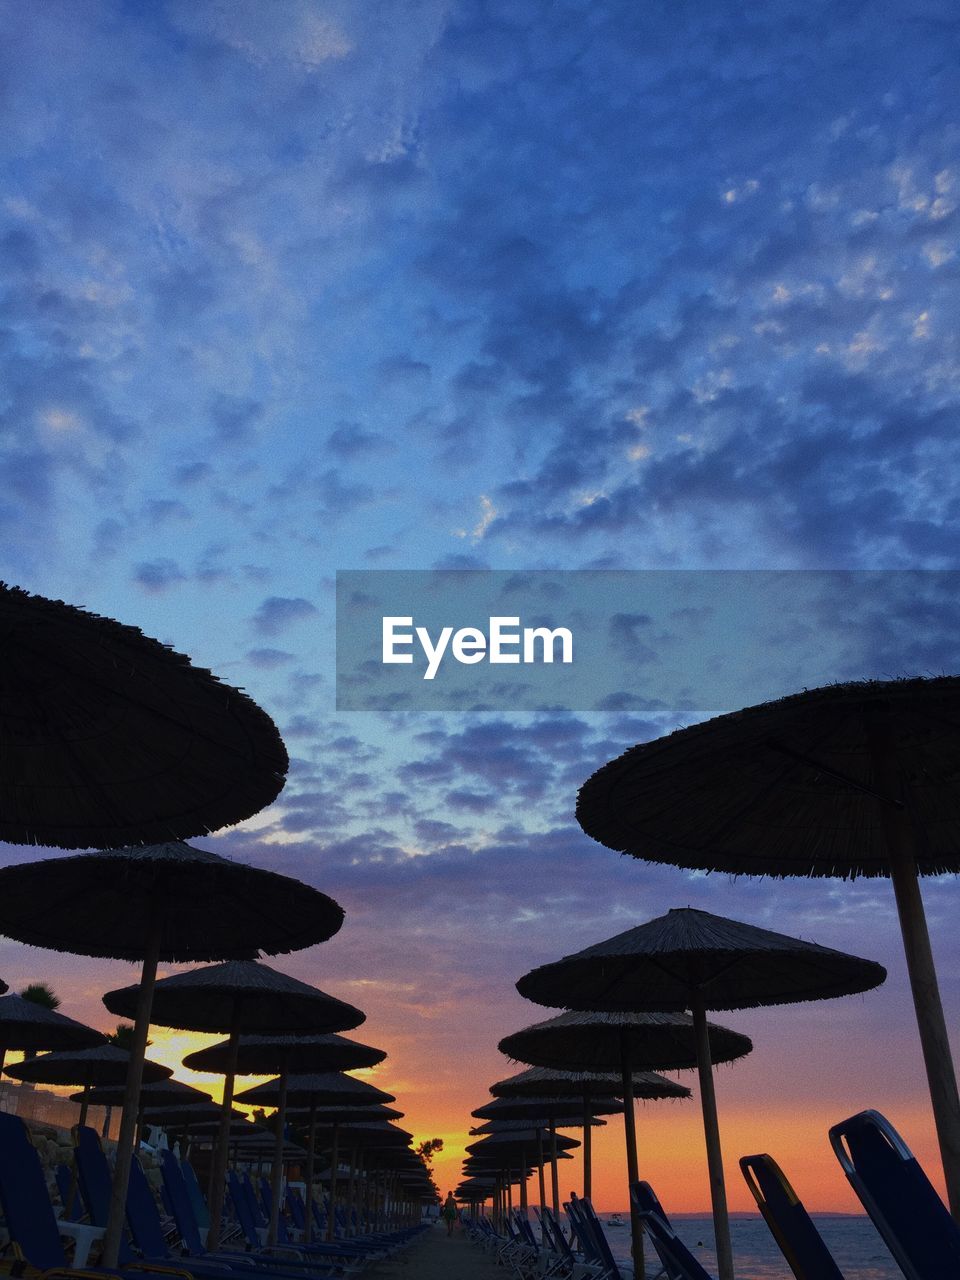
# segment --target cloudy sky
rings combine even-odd
[[[362,1038],[391,1052],[377,1078],[397,1093],[419,1138],[442,1134],[453,1157],[489,1084],[511,1071],[494,1047],[501,1036],[544,1015],[512,990],[523,971],[679,905],[696,905],[880,958],[891,968],[887,987],[859,1000],[727,1018],[756,1039],[755,1055],[719,1078],[734,1207],[747,1207],[733,1157],[769,1148],[816,1207],[852,1206],[824,1137],[828,1123],[869,1104],[888,1112],[932,1169],[936,1160],[888,884],[730,882],[632,862],[591,843],[572,819],[576,787],[607,758],[681,723],[680,709],[475,714],[336,712],[333,583],[337,569],[956,569],[958,322],[960,26],[948,0],[773,0],[771,4],[401,0],[46,0],[41,6],[3,0],[0,226],[0,577],[140,626],[251,693],[277,719],[294,760],[287,788],[271,810],[206,846],[303,878],[342,901],[348,919],[336,939],[280,965],[369,1011]],[[644,1170],[670,1208],[701,1209],[709,1201],[695,1104],[643,1112]],[[125,966],[64,960],[3,943],[0,962],[11,984],[47,976],[72,1014],[108,1025],[98,994],[129,979]],[[949,1019],[960,1014],[955,884],[925,888]],[[867,676],[953,668],[951,647],[896,656],[878,649]],[[624,1207],[618,1131],[601,1138],[600,1207]]]

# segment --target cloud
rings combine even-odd
[[[254,628],[263,635],[272,636],[282,633],[295,624],[317,615],[317,609],[311,602],[302,597],[283,597],[271,596],[263,600],[252,620]]]

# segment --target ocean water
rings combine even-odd
[[[813,1216],[813,1220],[846,1280],[903,1280],[903,1276],[869,1218],[862,1216]],[[731,1219],[731,1234],[737,1280],[795,1280],[761,1216],[736,1216]],[[681,1217],[672,1219],[673,1229],[710,1274],[716,1276],[716,1258],[711,1217]],[[608,1226],[607,1215],[600,1215],[614,1255],[618,1260],[629,1258],[629,1215],[623,1214],[626,1226]],[[657,1268],[651,1265],[656,1259],[652,1244],[647,1242],[647,1270],[651,1275]]]

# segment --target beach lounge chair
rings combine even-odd
[[[91,1246],[103,1237],[103,1229],[57,1219],[47,1189],[46,1181],[38,1154],[21,1118],[0,1111],[0,1206],[16,1257],[44,1271],[86,1268]],[[76,1246],[72,1263],[68,1261],[61,1236],[73,1240]]]
[[[653,1244],[661,1261],[665,1273],[673,1280],[714,1280],[675,1233],[648,1183],[640,1181],[631,1186],[631,1198],[640,1216],[648,1236]]]
[[[947,1277],[960,1276],[960,1229],[908,1147],[891,1123],[877,1111],[866,1110],[830,1128],[829,1140],[846,1176],[908,1280],[943,1280]]]
[[[773,1237],[797,1280],[844,1280],[843,1275],[798,1196],[774,1159],[766,1153],[741,1157],[739,1164],[745,1180]]]
[[[54,1175],[63,1210],[62,1217],[68,1221],[77,1221],[83,1216],[83,1211],[79,1192],[74,1180],[74,1172],[66,1165],[61,1163],[56,1166]]]
[[[590,1201],[572,1194],[570,1202],[564,1205],[582,1248],[584,1258],[598,1269],[599,1280],[623,1280],[620,1264],[615,1259],[603,1229]]]

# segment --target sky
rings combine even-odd
[[[889,884],[729,880],[625,859],[586,838],[572,816],[577,788],[605,760],[696,717],[696,706],[613,704],[608,711],[337,711],[335,691],[335,573],[344,569],[955,570],[958,511],[960,22],[948,0],[771,0],[770,4],[401,0],[47,0],[40,6],[0,0],[0,389],[0,578],[141,627],[248,692],[276,719],[293,758],[287,788],[264,814],[196,844],[305,880],[341,902],[347,921],[333,940],[275,964],[368,1012],[358,1037],[390,1053],[371,1078],[397,1095],[416,1138],[444,1137],[437,1178],[454,1186],[470,1113],[511,1070],[496,1041],[549,1012],[521,1000],[512,984],[529,969],[681,905],[693,905],[882,960],[889,981],[866,997],[720,1018],[755,1039],[755,1053],[717,1076],[731,1206],[749,1208],[735,1157],[769,1149],[814,1209],[855,1208],[825,1139],[828,1125],[868,1105],[887,1113],[936,1177],[935,1147]],[[709,1196],[696,1101],[642,1108],[641,1168],[670,1212],[705,1209]],[[99,994],[131,980],[130,966],[40,953],[3,941],[0,972],[12,986],[48,979],[71,1015],[110,1027]],[[860,674],[884,676],[956,669],[947,611],[928,645],[923,621],[900,650],[865,645]],[[949,877],[924,887],[949,1024],[960,1016],[957,887]],[[602,1210],[626,1207],[619,1125],[597,1137],[596,1201]],[[156,1028],[155,1055],[186,1047]]]

